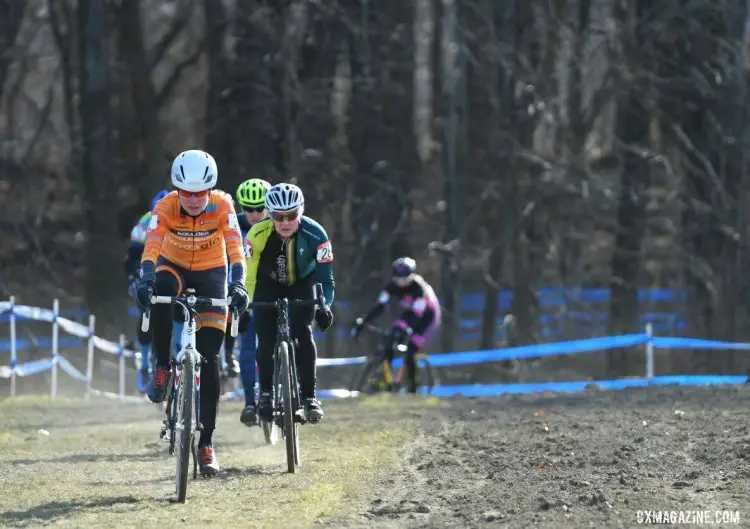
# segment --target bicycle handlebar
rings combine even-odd
[[[323,295],[322,284],[316,283],[314,287],[314,299],[301,299],[287,300],[288,305],[298,307],[318,305],[319,306],[323,305],[325,300]],[[263,308],[278,308],[283,299],[272,301],[259,301],[251,302],[248,309]]]
[[[230,302],[229,298],[214,298],[198,296],[191,294],[186,296],[152,296],[150,300],[152,305],[159,304],[178,304],[189,307],[202,306],[228,307]],[[233,309],[230,333],[232,337],[236,337],[238,333],[238,324],[239,318],[236,310]],[[144,310],[142,317],[141,331],[148,332],[150,325],[150,310]]]
[[[390,330],[382,328],[373,324],[368,322],[362,327],[374,333],[382,336],[386,336],[390,334]]]
[[[204,305],[220,307],[226,307],[230,304],[230,299],[220,298],[201,297],[193,295],[186,296],[151,296],[151,304],[164,304],[181,303],[186,304],[191,307],[199,305]]]
[[[390,329],[386,329],[375,325],[369,322],[367,322],[361,327],[373,333],[383,337],[386,337],[390,335],[391,331]],[[350,334],[352,338],[356,338],[356,332],[354,328],[351,328]],[[412,329],[408,329],[404,331],[407,335],[407,336],[412,334]]]

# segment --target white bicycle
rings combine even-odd
[[[185,323],[182,333],[181,348],[176,357],[171,357],[170,379],[167,385],[166,414],[160,437],[169,443],[169,455],[175,455],[175,446],[177,446],[176,502],[185,503],[186,496],[190,453],[193,457],[193,477],[197,479],[197,470],[198,462],[195,443],[195,433],[202,430],[200,419],[200,378],[202,358],[196,346],[196,307],[204,306],[225,307],[229,306],[229,300],[195,296],[195,289],[186,289],[184,296],[151,296],[151,304],[178,304],[184,309]],[[144,332],[148,331],[150,323],[150,310],[143,312],[141,328]],[[233,337],[237,335],[238,323],[237,312],[233,311],[230,331]]]

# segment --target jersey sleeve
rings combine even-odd
[[[379,294],[375,304],[371,308],[364,317],[364,322],[368,322],[378,317],[385,309],[385,307],[391,298],[395,291],[392,281],[389,281],[389,283],[385,285]]]
[[[220,223],[226,245],[231,273],[232,281],[239,281],[245,284],[245,256],[239,222],[231,198],[228,194],[221,204],[225,214],[221,216]]]
[[[146,234],[145,246],[141,258],[141,263],[149,261],[155,264],[161,251],[163,241],[169,227],[169,218],[168,205],[164,200],[158,202],[151,215]]]
[[[316,250],[315,281],[322,284],[326,304],[330,307],[333,303],[335,296],[335,284],[333,272],[333,262],[334,258],[333,253],[332,243],[324,229],[319,228],[321,238],[317,241]]]
[[[246,272],[245,285],[250,301],[252,301],[257,280],[257,276],[260,259],[260,251],[254,251],[253,247],[258,231],[254,226],[248,233],[245,240]]]

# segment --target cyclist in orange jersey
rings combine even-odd
[[[221,298],[231,297],[230,307],[242,314],[247,310],[249,299],[245,286],[245,259],[241,235],[231,196],[214,188],[217,182],[218,170],[213,157],[203,151],[191,150],[179,154],[172,165],[172,184],[177,189],[158,201],[152,213],[141,263],[141,276],[137,291],[138,302],[144,309],[149,308],[151,295],[173,296],[183,294],[186,288],[193,288],[198,296]],[[199,329],[196,336],[196,346],[204,361],[201,376],[200,418],[203,427],[199,441],[199,462],[201,474],[211,476],[218,474],[219,466],[212,443],[220,394],[220,367],[219,355],[227,323],[227,308],[207,307],[198,312]],[[155,305],[151,311],[152,342],[157,365],[147,394],[152,402],[162,402],[165,398],[170,371],[170,345],[172,330],[172,308],[168,305]],[[228,263],[231,268],[232,281],[227,288]]]

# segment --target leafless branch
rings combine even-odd
[[[50,116],[53,103],[55,99],[55,86],[56,82],[54,76],[47,91],[46,101],[43,107],[41,108],[39,117],[34,134],[25,152],[22,157],[22,165],[26,166],[49,121]]]
[[[157,95],[157,108],[161,108],[169,98],[180,79],[183,72],[189,67],[195,64],[200,58],[205,49],[207,39],[203,38],[192,53],[176,65]]]
[[[183,2],[179,2],[175,9],[177,12],[168,30],[154,46],[151,51],[148,63],[148,68],[151,72],[161,61],[172,44],[184,29],[193,13],[195,4],[195,0],[187,0],[187,5]]]
[[[26,53],[21,56],[18,66],[18,71],[14,83],[10,86],[5,99],[5,103],[7,107],[7,120],[8,134],[11,138],[16,136],[16,116],[19,94],[21,94],[23,85],[30,70],[30,55]]]
[[[679,124],[673,124],[672,129],[680,141],[693,156],[702,163],[704,170],[711,180],[713,184],[719,191],[718,195],[721,202],[718,206],[723,209],[727,207],[727,195],[726,190],[720,178],[715,171],[713,165],[703,153],[698,150],[683,129]]]

